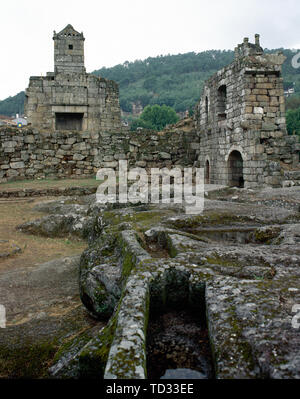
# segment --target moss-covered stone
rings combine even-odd
[[[262,244],[269,245],[273,242],[273,240],[277,238],[280,233],[281,229],[277,227],[269,227],[271,228],[267,228],[257,229],[254,233],[254,238],[255,242]],[[276,240],[276,245],[280,244],[280,240]]]
[[[23,342],[22,345],[17,345],[13,349],[12,347],[6,348],[2,346],[0,349],[0,364],[1,376],[6,377],[19,379],[22,378],[31,379],[44,378],[48,376],[48,371],[49,363],[53,359],[58,347],[57,339],[50,342]]]

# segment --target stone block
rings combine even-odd
[[[278,129],[278,128],[275,124],[269,123],[265,123],[263,122],[262,126],[262,130],[265,131],[273,131]]]
[[[81,161],[87,157],[81,154],[75,153],[73,156],[73,160],[76,161]]]
[[[264,108],[260,107],[254,107],[254,111],[253,109],[254,114],[263,114],[264,112]]]
[[[13,169],[20,169],[25,168],[25,166],[24,162],[12,162],[11,164],[10,162],[10,167]]]
[[[2,147],[5,149],[13,149],[17,144],[17,142],[15,141],[6,141],[2,142]]]
[[[270,97],[266,95],[258,95],[257,97],[257,101],[260,102],[264,102],[269,103],[270,99]]]
[[[160,152],[159,154],[159,158],[164,160],[168,160],[171,159],[171,154],[164,152]]]
[[[35,141],[35,137],[32,135],[26,135],[24,139],[24,142],[29,144],[33,144]]]
[[[116,161],[112,161],[114,162],[102,162],[102,167],[107,168],[117,168],[118,164],[118,162]]]
[[[76,151],[82,151],[86,150],[87,146],[86,148],[86,143],[84,142],[80,142],[82,143],[77,143],[73,145],[73,149]]]

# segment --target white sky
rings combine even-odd
[[[27,88],[30,76],[44,74],[48,71],[53,71],[53,30],[60,31],[69,23],[79,32],[83,31],[85,38],[85,63],[88,73],[104,66],[109,67],[123,62],[146,58],[152,56],[190,52],[199,52],[210,49],[232,49],[247,36],[253,42],[255,33],[260,33],[262,46],[268,48],[300,48],[300,4],[298,0],[143,0],[2,0],[0,10],[0,35],[1,39],[0,72],[0,101]]]

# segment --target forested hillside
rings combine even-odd
[[[232,51],[211,50],[199,53],[191,53],[153,57],[147,59],[142,61],[128,62],[109,68],[102,68],[92,73],[114,80],[119,84],[120,90],[120,102],[122,110],[131,114],[133,104],[141,104],[142,107],[155,104],[171,106],[178,112],[182,112],[191,109],[195,104],[199,100],[204,81],[219,69],[233,61],[234,55]],[[292,59],[295,54],[290,50],[282,50],[287,58],[283,68],[283,72],[285,88],[295,87],[296,95],[300,95],[300,68],[296,69],[292,67]],[[24,98],[24,91],[16,95],[0,102],[0,114],[11,115],[18,113],[22,113]],[[269,52],[279,51],[277,50],[265,50]]]
[[[190,53],[149,58],[143,61],[128,62],[111,68],[103,68],[93,73],[114,80],[120,84],[120,101],[122,110],[126,112],[132,112],[132,104],[140,102],[142,106],[157,104],[162,105],[164,104],[172,107],[178,112],[186,111],[195,105],[199,99],[204,82],[208,78],[218,70],[232,62],[234,58],[234,52],[230,51],[213,50],[200,53]],[[283,72],[285,83],[285,88],[292,88],[295,82],[295,90],[300,94],[300,69],[293,68],[292,63],[292,59],[295,54],[290,50],[282,50],[287,58],[283,68]],[[267,50],[267,52],[274,52],[280,50]]]
[[[140,103],[143,107],[156,104],[161,105],[165,104],[174,108],[176,112],[181,112],[189,109],[196,103],[200,96],[204,81],[215,72],[219,69],[233,61],[233,52],[229,51],[208,51],[197,54],[190,53],[149,58],[143,61],[139,60],[131,63],[127,62],[112,68],[103,68],[93,73],[117,81],[120,86],[120,102],[122,110],[126,112],[131,112],[133,103]]]
[[[8,98],[2,101],[0,101],[0,115],[14,116],[18,113],[23,115],[24,109],[24,104],[25,94],[23,90],[16,95],[12,97],[8,97]]]

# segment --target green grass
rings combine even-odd
[[[0,191],[19,189],[39,189],[60,188],[83,187],[97,187],[101,182],[95,178],[82,178],[80,179],[49,179],[31,180],[13,181],[2,183],[0,185]]]

